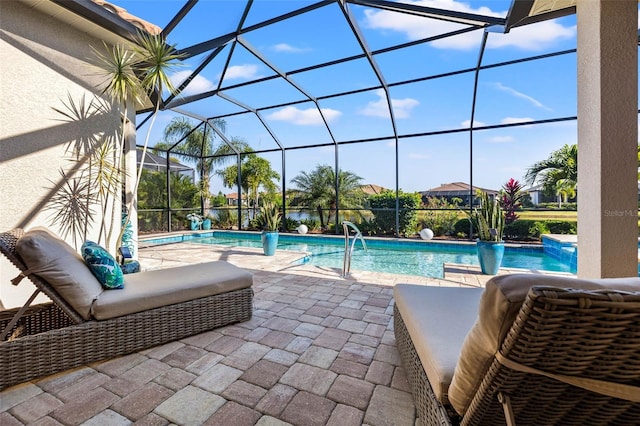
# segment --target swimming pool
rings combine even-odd
[[[452,243],[415,240],[391,240],[366,238],[367,248],[366,252],[358,240],[356,244],[351,263],[351,270],[372,271],[443,278],[443,263],[478,265],[475,243]],[[280,234],[278,245],[278,249],[305,252],[307,256],[302,256],[299,262],[323,267],[342,268],[344,252],[344,236],[315,236],[288,234]],[[545,255],[541,246],[506,246],[502,267],[575,273],[570,266],[552,257]],[[214,231],[143,240],[144,244],[162,244],[186,241],[191,243],[262,248],[259,233],[254,233],[227,231]]]

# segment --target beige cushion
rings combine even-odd
[[[49,283],[65,301],[71,305],[84,319],[90,319],[90,311],[92,303],[102,292],[101,285],[84,262],[82,258],[72,247],[45,228],[38,227],[28,231],[16,242],[16,250],[30,271],[36,274]]]
[[[253,282],[251,273],[222,260],[204,263],[149,271],[125,275],[124,289],[104,291],[93,305],[92,313],[95,318],[100,320],[112,318],[159,307],[245,288],[251,287]]]
[[[565,288],[588,289],[613,288],[628,291],[640,291],[640,278],[630,278],[591,280],[586,280],[546,275],[526,274],[512,274],[497,276],[488,281],[480,302],[478,319],[466,339],[449,390],[449,399],[453,407],[459,414],[464,415],[494,357],[506,336],[530,288],[534,286],[547,286]]]
[[[464,339],[477,318],[479,302],[483,288],[433,287],[405,284],[399,284],[394,287],[394,294],[395,302],[405,324],[427,376],[437,398],[444,404],[448,403],[447,394]]]

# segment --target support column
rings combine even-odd
[[[638,81],[637,44],[638,2],[634,0],[590,0],[577,2],[578,110],[578,277],[595,278],[637,276],[638,256],[638,221],[637,164],[638,129]]]

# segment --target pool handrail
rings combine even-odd
[[[356,225],[349,221],[343,221],[342,224],[345,237],[345,249],[344,256],[342,273],[342,277],[346,277],[350,271],[351,259],[352,253],[354,249],[356,242],[359,238],[361,242],[365,251],[367,251],[366,243],[363,236],[361,232]],[[349,232],[349,228],[352,228],[355,232],[354,238],[350,246],[349,244],[350,236]]]

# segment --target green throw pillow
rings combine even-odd
[[[124,288],[124,278],[122,270],[120,266],[113,256],[109,252],[99,245],[91,241],[86,241],[81,248],[81,253],[84,260],[98,280],[102,285],[104,289],[119,289]]]

